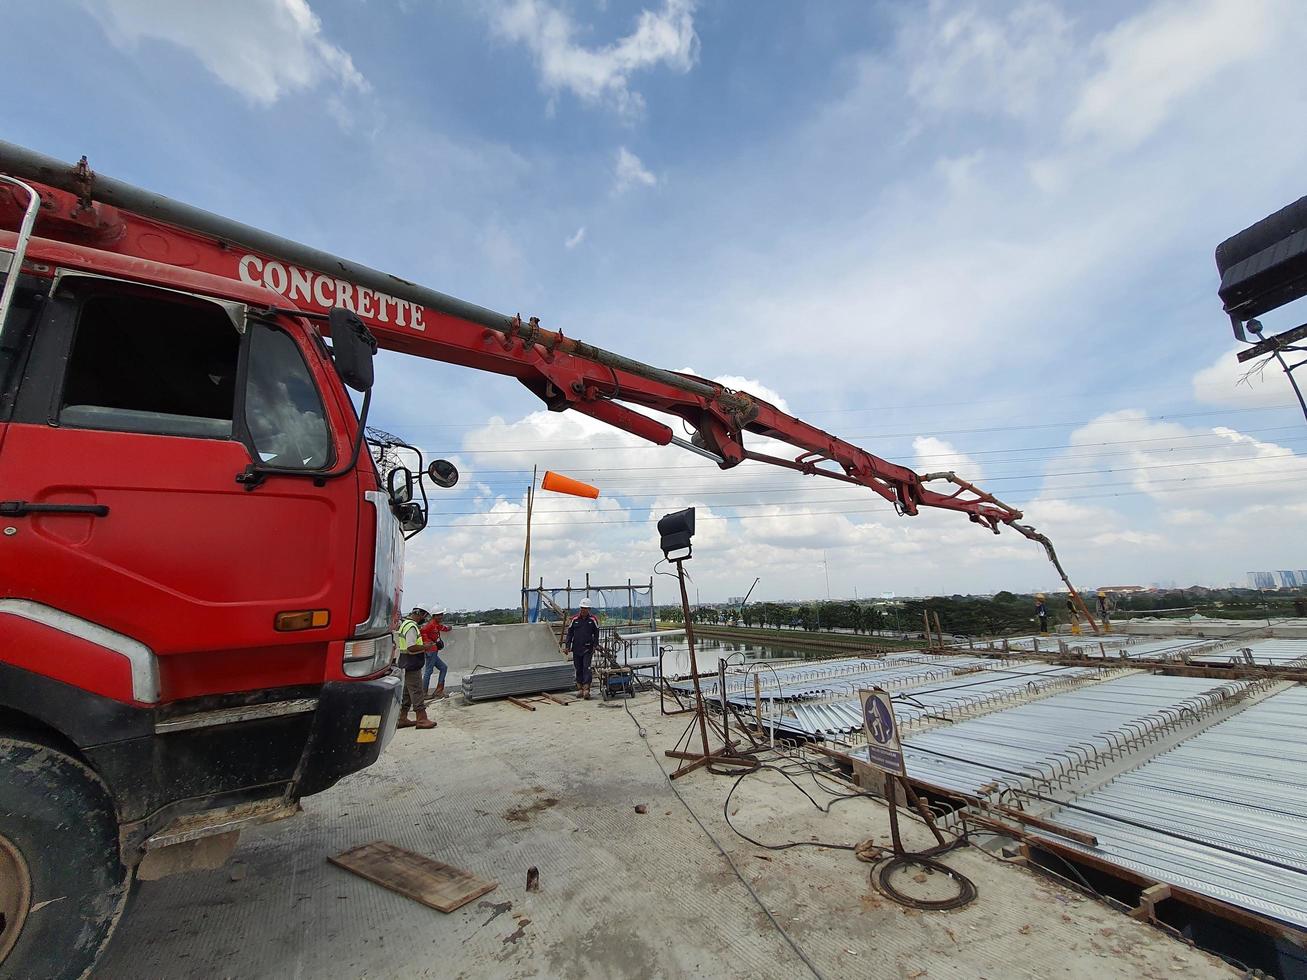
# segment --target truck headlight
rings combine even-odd
[[[347,641],[344,648],[343,671],[347,676],[356,677],[368,676],[385,668],[394,657],[395,645],[393,634],[388,633],[364,640]]]

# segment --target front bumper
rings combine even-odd
[[[377,760],[394,732],[398,717],[402,683],[398,676],[388,675],[373,680],[325,683],[322,687],[309,738],[291,794],[297,798],[320,792],[335,784],[342,777],[367,767]]]

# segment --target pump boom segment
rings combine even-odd
[[[554,411],[575,410],[661,446],[673,444],[710,459],[725,470],[749,459],[868,488],[891,503],[901,515],[914,516],[924,507],[956,511],[997,534],[1003,525],[1042,545],[1080,611],[1096,633],[1099,628],[1061,566],[1049,538],[1022,522],[1023,513],[949,471],[923,474],[884,459],[786,413],[766,401],[700,377],[658,368],[547,329],[537,318],[505,315],[92,172],[85,159],[73,165],[0,141],[0,171],[34,183],[41,198],[36,237],[58,238],[66,254],[69,240],[83,244],[88,267],[105,268],[104,252],[122,257],[115,274],[147,276],[142,264],[182,265],[200,290],[210,275],[264,287],[285,298],[285,313],[324,314],[333,307],[350,308],[368,325],[381,348],[514,377]],[[27,204],[20,189],[0,185],[0,224],[17,228]],[[757,452],[746,446],[745,433],[782,442],[796,451],[792,458]],[[635,409],[640,408],[680,417],[694,432],[690,440],[681,439],[668,425]],[[12,248],[17,236],[0,230],[0,247]]]

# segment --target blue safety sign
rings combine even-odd
[[[904,759],[891,698],[888,693],[880,690],[860,691],[867,744],[866,757],[869,764],[885,772],[905,776]]]

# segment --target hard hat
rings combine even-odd
[[[1101,598],[1101,597],[1105,597],[1106,593],[1102,590],[1098,590],[1097,592],[1097,596]]]
[[[447,609],[434,603],[428,605],[423,607],[432,617],[446,615]]]
[[[591,601],[588,597],[582,599],[579,604],[579,608],[585,608],[587,609],[591,607]]]
[[[1037,593],[1036,598],[1040,600],[1044,600],[1046,597],[1044,593]]]

